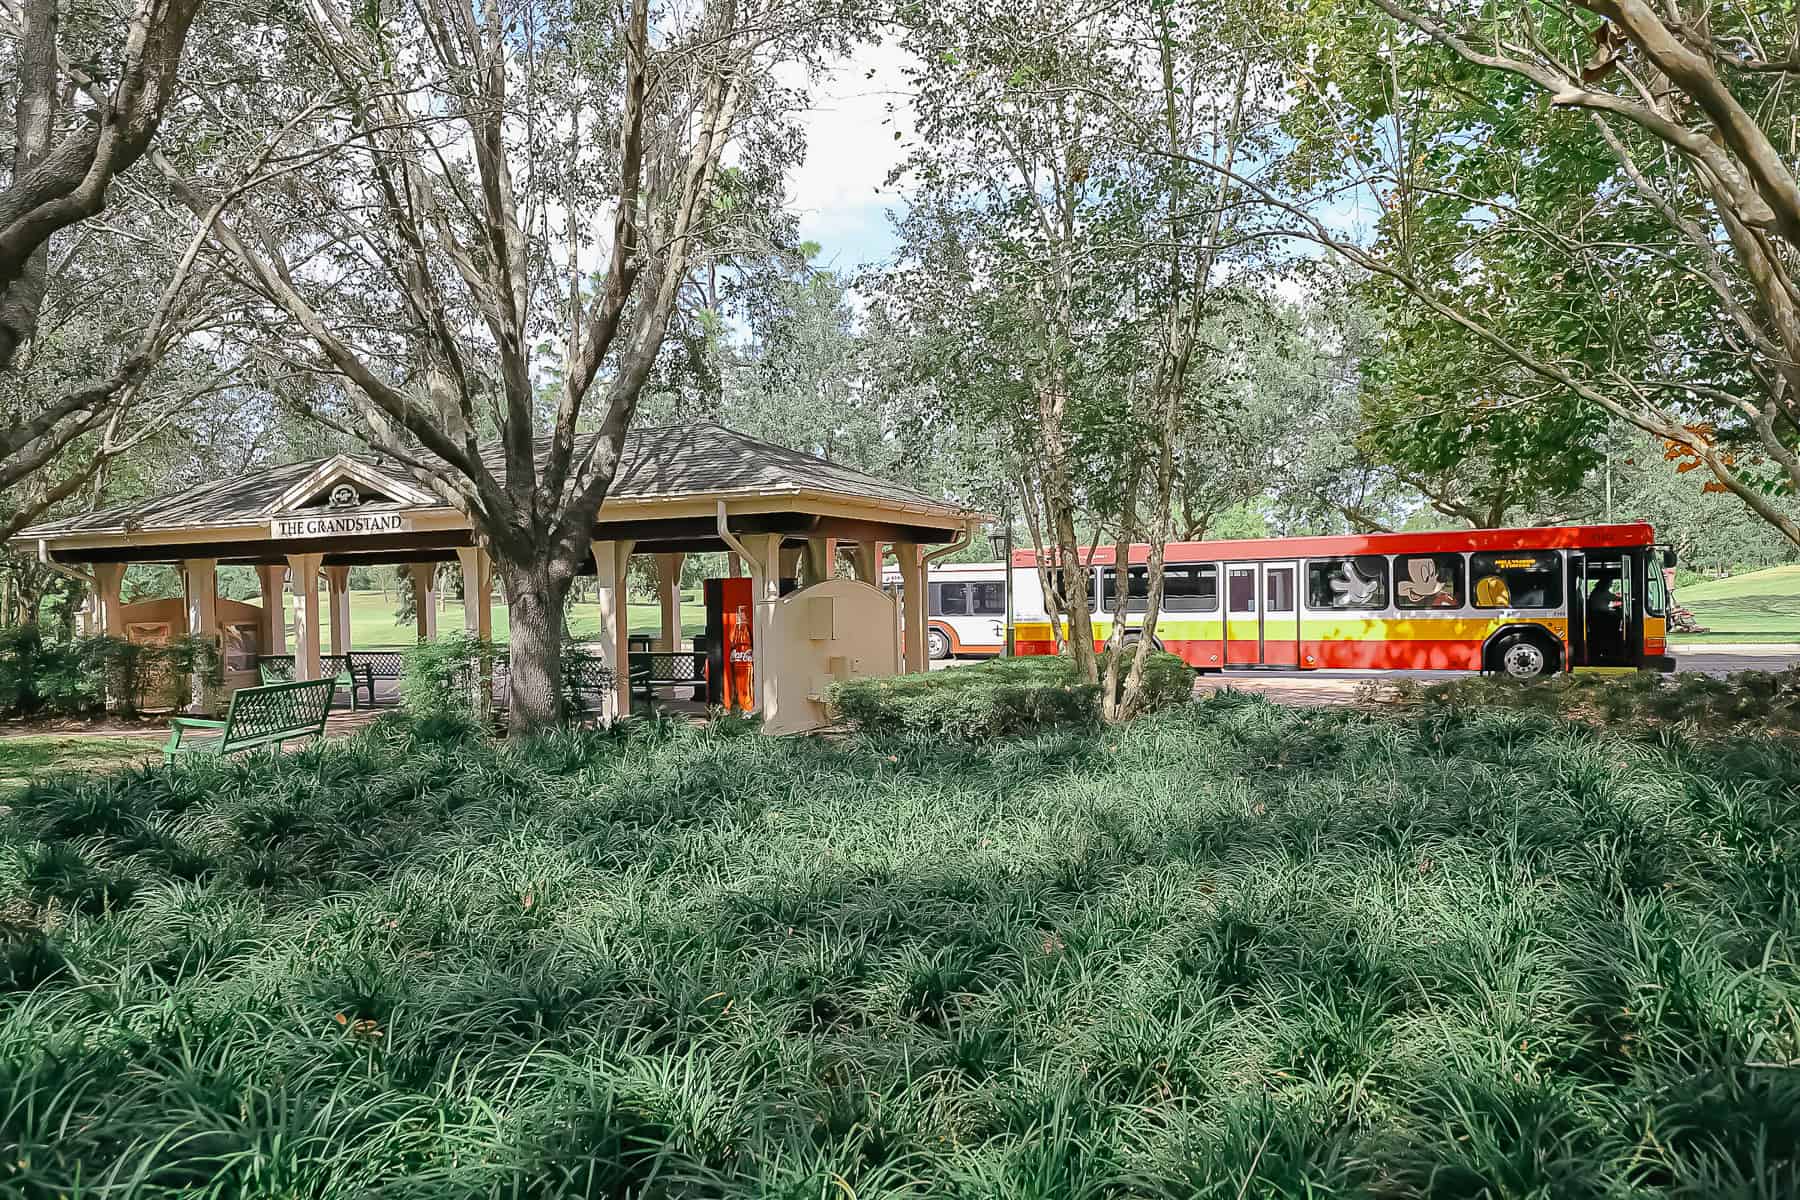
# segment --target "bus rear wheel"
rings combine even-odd
[[[1515,680],[1532,680],[1546,676],[1555,669],[1557,655],[1546,637],[1523,631],[1503,635],[1493,646],[1490,652],[1490,662],[1495,673]]]
[[[926,646],[928,657],[932,660],[944,660],[951,656],[952,649],[949,637],[940,630],[934,628],[927,631]]]

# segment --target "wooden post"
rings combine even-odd
[[[677,649],[682,639],[680,578],[685,555],[681,553],[661,553],[656,556],[661,616],[657,646],[662,651],[671,652]]]
[[[805,586],[809,586],[828,581],[835,577],[837,561],[837,540],[833,538],[809,538],[805,544],[803,561]]]
[[[122,581],[126,568],[125,564],[97,563],[93,568],[95,584],[94,596],[98,606],[97,621],[97,631],[109,637],[123,637],[124,633],[122,610]],[[4,613],[0,613],[0,623],[4,623]]]
[[[286,652],[287,641],[283,599],[285,584],[286,566],[279,564],[265,564],[257,566],[262,611],[262,617],[259,629],[259,654],[278,655]]]
[[[928,607],[926,601],[928,574],[921,547],[917,543],[895,542],[894,549],[902,581],[902,641],[904,665],[907,673],[918,673],[928,670],[929,664],[926,654],[926,632],[928,620]]]
[[[319,554],[288,555],[290,583],[296,602],[295,625],[295,664],[294,677],[298,680],[319,679],[321,674],[318,578],[323,556]]]
[[[492,580],[492,565],[490,556],[481,547],[463,547],[456,551],[462,569],[465,631],[485,641],[492,638],[491,586]]]
[[[347,654],[351,649],[350,600],[348,585],[349,566],[330,566],[324,568],[329,590],[330,606],[330,636],[331,652],[335,655]]]
[[[222,654],[217,613],[216,559],[189,559],[182,562],[186,603],[186,625],[189,636],[209,641]],[[214,698],[204,675],[197,673],[192,677],[189,711],[210,712]]]
[[[433,562],[418,562],[410,565],[409,571],[414,600],[417,636],[420,641],[434,640],[438,636],[437,616],[438,590],[436,574],[438,565]]]
[[[748,535],[741,539],[754,557],[748,564],[752,586],[752,635],[753,639],[752,690],[759,710],[769,710],[772,691],[768,668],[775,658],[771,618],[774,604],[779,598],[782,534]]]
[[[881,570],[884,553],[883,543],[876,541],[866,541],[857,543],[853,551],[853,563],[855,578],[877,587],[881,586]]]
[[[596,596],[599,612],[599,642],[604,663],[614,674],[614,689],[601,715],[608,723],[630,714],[630,701],[627,576],[633,541],[593,541],[590,548],[596,567]]]

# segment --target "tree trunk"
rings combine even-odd
[[[508,735],[516,740],[557,727],[563,720],[561,665],[565,606],[574,571],[547,553],[535,561],[517,562],[495,557],[495,567],[502,580],[508,606],[510,691]]]

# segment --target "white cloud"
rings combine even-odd
[[[828,76],[813,85],[812,107],[799,118],[807,138],[807,159],[789,178],[790,199],[800,218],[802,237],[821,244],[820,264],[847,271],[887,255],[895,245],[886,212],[899,206],[899,193],[886,184],[886,177],[905,151],[895,132],[910,138],[913,128],[912,97],[903,70],[912,58],[896,44],[864,45],[834,65]]]

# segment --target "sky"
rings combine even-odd
[[[897,191],[886,186],[886,175],[905,153],[903,143],[894,139],[896,130],[910,136],[912,126],[910,94],[902,72],[908,56],[895,45],[864,45],[835,65],[829,76],[813,85],[813,107],[800,118],[809,143],[805,162],[789,176],[791,206],[799,215],[801,237],[822,246],[816,265],[846,273],[889,256],[896,244],[887,212],[900,204]]]

